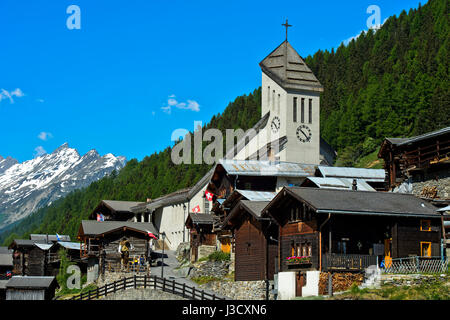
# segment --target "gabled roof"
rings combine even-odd
[[[211,214],[192,213],[190,213],[188,217],[188,222],[190,218],[194,224],[211,224],[211,226],[214,222],[214,216]]]
[[[44,289],[49,288],[52,284],[56,283],[56,278],[52,276],[51,277],[43,276],[13,276],[6,284],[6,288],[15,288]]]
[[[353,191],[296,187],[284,187],[263,211],[270,210],[278,201],[282,201],[282,197],[288,194],[301,201],[306,203],[317,212],[330,213],[374,215],[418,216],[416,217],[440,217],[440,214],[436,213],[436,207],[423,200],[416,197],[410,194],[403,194],[388,192]]]
[[[145,202],[127,201],[126,201],[106,200],[102,200],[102,204],[103,203],[108,207],[115,211],[120,212],[131,212],[131,208],[139,205],[144,203]]]
[[[240,200],[238,204],[234,207],[224,220],[222,226],[225,228],[229,227],[230,222],[231,222],[243,212],[247,212],[257,220],[261,219],[262,212],[265,207],[269,204],[269,201],[256,201],[244,200]]]
[[[368,182],[385,182],[385,169],[368,169],[364,168],[344,167],[319,166],[318,165],[318,170],[321,176],[327,178],[333,177],[334,178],[343,178],[362,179]]]
[[[97,236],[119,230],[125,227],[129,229],[144,233],[150,232],[157,236],[158,233],[152,223],[139,222],[121,221],[104,221],[86,220],[82,220],[80,229],[79,236],[83,235]]]
[[[353,179],[349,178],[335,178],[313,177],[308,177],[302,185],[306,187],[309,181],[311,182],[319,188],[333,189],[346,190],[352,190],[353,184]],[[357,191],[377,191],[368,184],[362,179],[356,179],[357,185]]]
[[[282,87],[286,89],[291,89],[310,90],[319,92],[323,92],[323,87],[313,73],[310,68],[306,65],[304,61],[294,48],[290,44],[286,39],[284,42],[280,45],[264,59],[260,62],[260,66],[263,72],[265,73]]]
[[[47,242],[42,240],[37,240],[19,239],[14,239],[12,243],[9,246],[9,248],[16,247],[14,246],[21,247],[34,247],[36,243],[41,244],[47,244]]]
[[[58,241],[58,239],[56,235],[36,234],[30,234],[30,240],[36,240],[47,241],[48,238],[48,241]],[[60,241],[70,241],[70,236],[68,235],[59,235]]]

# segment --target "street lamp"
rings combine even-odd
[[[164,231],[163,233],[161,233],[163,239],[162,252],[162,258],[161,273],[161,278],[163,278],[163,273],[164,269],[163,271],[164,265],[164,247],[165,239],[166,235]]]

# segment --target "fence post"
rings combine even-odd
[[[172,293],[175,293],[175,279],[173,279],[172,288]]]
[[[108,283],[106,283],[105,286],[105,298],[107,295],[107,291],[108,287],[107,289]]]
[[[138,288],[137,287],[137,277],[135,273],[134,278],[134,289]]]
[[[201,293],[201,300],[204,300],[204,290],[202,290]]]
[[[216,297],[214,293],[212,296],[212,300],[215,300]]]
[[[144,288],[148,287],[147,286],[147,276],[145,273],[144,278]]]
[[[420,257],[416,256],[416,268],[417,272],[420,272],[420,263],[419,258]]]
[[[163,278],[163,282],[162,291],[165,291],[165,286],[166,282],[165,284],[166,280],[167,279]]]
[[[157,289],[157,277],[155,276],[153,276],[154,282],[154,289]]]
[[[118,280],[114,281],[113,286],[114,290],[113,288],[115,294],[116,292],[116,287],[117,281]]]
[[[192,287],[192,293],[193,297],[192,297],[194,301],[195,299],[195,287]]]
[[[99,297],[99,287],[97,287],[96,292],[96,299],[100,298]]]
[[[124,276],[123,281],[123,290],[126,290],[126,279]]]
[[[183,298],[185,298],[185,289],[186,285],[187,284],[183,283],[182,294]]]

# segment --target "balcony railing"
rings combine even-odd
[[[348,254],[338,254],[332,253],[330,254],[324,254],[322,262],[323,269],[326,271],[336,270],[349,271],[361,271],[368,267],[372,265],[377,265],[377,256],[370,255]]]

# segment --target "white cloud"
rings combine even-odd
[[[34,149],[35,152],[34,157],[36,158],[41,156],[47,153],[45,149],[41,146],[39,146]]]
[[[38,136],[38,138],[44,141],[49,140],[47,139],[53,138],[53,135],[49,132],[41,132]]]
[[[190,110],[195,112],[199,112],[200,110],[200,106],[197,101],[191,100],[187,100],[187,102],[180,102],[175,99],[175,94],[174,96],[173,94],[169,96],[166,106],[160,108],[166,113],[171,114],[172,107],[175,107],[179,109]]]
[[[15,97],[19,98],[24,96],[25,95],[20,88],[16,88],[16,89],[12,91],[8,91],[2,88],[0,92],[0,102],[5,99],[9,99],[11,104],[15,102],[14,101],[13,97]]]
[[[358,34],[347,39],[343,41],[344,45],[347,46],[353,39],[356,40],[357,40],[362,33],[366,34],[369,31],[367,30],[361,30]],[[378,25],[371,28],[371,29],[375,32],[382,27],[387,20],[387,18],[386,18],[381,25]]]

